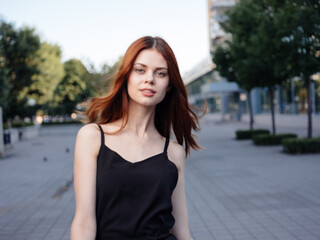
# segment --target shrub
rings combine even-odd
[[[3,130],[9,129],[8,128],[8,126],[6,122],[4,122],[3,125]]]
[[[292,138],[297,138],[297,134],[285,133],[283,134],[268,134],[254,135],[252,139],[256,145],[279,145],[281,144],[283,139]]]
[[[57,125],[72,124],[80,124],[83,122],[77,121],[64,121],[62,122],[43,122],[42,125],[43,126]]]
[[[237,130],[236,133],[236,139],[240,140],[243,139],[251,139],[253,135],[260,134],[268,134],[270,133],[269,130],[265,129],[255,129],[253,130]]]
[[[316,138],[311,138],[289,139],[283,139],[282,143],[283,147],[283,151],[287,153],[293,153],[291,154],[300,153],[320,153],[320,137]]]
[[[25,122],[19,122],[15,123],[12,123],[12,128],[21,128],[29,126],[33,126],[35,124],[32,122],[29,123]]]

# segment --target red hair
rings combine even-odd
[[[192,133],[192,130],[198,131],[200,129],[197,115],[192,110],[187,98],[187,92],[181,77],[175,56],[171,48],[162,38],[146,36],[139,39],[132,43],[127,50],[117,73],[110,91],[108,95],[103,97],[94,97],[89,102],[82,104],[90,106],[85,113],[88,119],[88,123],[95,122],[101,124],[109,123],[119,119],[123,119],[121,128],[116,133],[120,132],[124,128],[128,121],[129,99],[127,92],[127,81],[136,58],[141,51],[147,49],[155,49],[167,60],[170,89],[166,94],[165,99],[156,106],[155,113],[155,127],[162,136],[170,138],[171,128],[175,135],[177,142],[182,145],[184,144],[186,153],[190,154],[190,147],[196,150],[200,148],[196,142]]]

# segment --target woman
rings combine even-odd
[[[191,240],[188,222],[188,216],[185,191],[185,169],[186,155],[190,152],[190,148],[200,149],[193,137],[192,130],[199,130],[199,125],[197,117],[188,104],[186,91],[179,72],[178,65],[173,52],[167,43],[161,38],[148,36],[136,40],[128,49],[122,61],[110,92],[106,97],[93,98],[89,103],[89,107],[86,112],[89,124],[82,127],[77,134],[75,149],[74,172],[74,181],[76,204],[76,210],[71,229],[71,240],[87,239],[156,240]],[[172,129],[177,142],[170,140]]]

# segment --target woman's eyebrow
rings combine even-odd
[[[143,66],[143,67],[147,67],[147,65],[140,63],[136,63],[133,65],[138,65],[136,64]],[[163,69],[168,70],[168,68],[164,67],[157,67],[156,70]]]

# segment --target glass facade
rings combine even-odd
[[[274,98],[273,100],[275,104],[275,112],[283,114],[306,114],[308,110],[308,102],[307,89],[304,84],[302,80],[289,82],[284,83],[282,86],[277,86],[274,92]],[[269,92],[268,88],[263,88],[260,92],[260,107],[259,105],[257,113],[270,113],[270,107]],[[320,103],[320,95],[319,82],[313,83],[311,88],[312,102],[313,113],[319,114],[320,112],[319,101]]]
[[[186,86],[187,90],[189,95],[200,94],[201,92],[201,86],[202,86],[207,83],[220,81],[219,80],[219,75],[214,71],[209,71],[209,72],[201,76],[187,85]]]
[[[248,103],[247,94],[245,91],[223,92],[207,92],[204,94],[201,90],[204,85],[208,83],[217,83],[221,81],[217,72],[213,70],[198,78],[186,85],[189,97],[193,98],[192,104],[199,107],[203,105],[204,101],[206,101],[208,108],[208,112],[215,113],[228,113],[233,115],[239,112],[246,115],[248,112]],[[302,80],[292,80],[284,83],[280,86],[276,86],[274,90],[274,96],[273,101],[275,105],[275,113],[286,114],[306,114],[308,110],[307,90]],[[266,113],[270,113],[270,109],[269,88],[254,88],[251,95],[254,114]],[[313,113],[318,114],[320,113],[320,85],[319,81],[314,81],[311,88]]]

